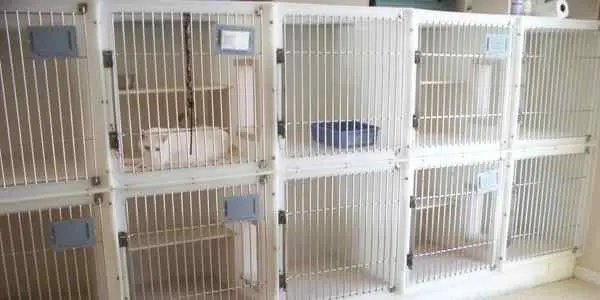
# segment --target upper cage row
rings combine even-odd
[[[590,142],[598,109],[595,103],[600,53],[598,22],[489,16],[402,9],[326,7],[311,5],[231,3],[218,2],[213,5],[190,4],[174,9],[158,3],[107,5],[98,26],[95,16],[84,11],[68,12],[4,11],[0,14],[0,116],[5,120],[0,163],[3,187],[40,183],[81,180],[105,173],[106,169],[132,174],[173,169],[227,167],[237,165],[267,166],[279,144],[287,158],[313,158],[362,152],[404,156],[409,148],[422,153],[444,153],[451,148],[464,151],[509,149],[519,144]]]

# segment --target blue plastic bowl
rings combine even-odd
[[[336,121],[332,122],[316,122],[311,125],[311,131],[312,139],[318,143],[339,148],[355,148],[373,145],[377,142],[380,129],[378,126],[368,124],[357,121]]]

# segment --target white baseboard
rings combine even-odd
[[[575,268],[574,275],[576,278],[600,286],[600,272],[596,272],[592,270],[578,266],[578,267]]]

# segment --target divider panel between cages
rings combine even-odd
[[[101,249],[100,231],[101,227],[98,206],[90,204],[67,207],[44,209],[37,209],[0,215],[0,299],[98,299],[99,280],[96,276],[96,255],[102,255],[96,249]],[[82,221],[91,223],[80,223],[87,229],[93,228],[96,232],[86,237],[93,239],[86,245],[60,247],[59,230],[65,226],[66,222],[77,222]],[[75,236],[82,232],[72,228],[70,235]],[[63,227],[52,225],[61,222]]]
[[[412,205],[411,253],[413,258],[409,279],[410,284],[415,284],[448,278],[463,274],[492,268],[494,260],[494,223],[499,190],[502,185],[502,172],[498,161],[480,163],[468,163],[464,165],[428,168],[417,170],[415,176],[414,197]]]
[[[507,252],[508,260],[521,260],[557,252],[573,250],[578,247],[576,238],[583,228],[584,216],[583,210],[589,197],[590,181],[593,170],[592,161],[593,154],[580,153],[554,156],[550,156],[526,159],[516,161],[515,170],[515,182],[513,186],[512,203],[510,210],[509,235],[507,242]]]
[[[595,85],[598,81],[599,76],[597,71],[599,67],[600,47],[598,43],[600,36],[597,30],[555,29],[540,28],[525,30],[525,47],[523,55],[523,79],[524,87],[521,93],[521,100],[518,117],[519,125],[518,130],[520,140],[533,140],[559,138],[586,138],[594,132],[594,120],[597,115],[597,105],[595,101],[598,97],[598,90]]]
[[[262,50],[263,37],[261,31],[263,18],[260,14],[238,13],[220,14],[171,11],[159,12],[122,12],[112,14],[115,46],[116,66],[113,73],[117,78],[117,102],[115,116],[118,133],[113,156],[124,171],[134,173],[181,168],[203,168],[239,164],[256,163],[264,157],[265,147],[260,143],[264,138],[265,114],[263,82],[264,66]]]
[[[399,265],[404,264],[404,259],[401,254],[401,222],[398,222],[402,200],[401,188],[404,178],[396,171],[382,171],[333,176],[286,180],[285,187],[287,221],[285,239],[285,264],[288,299],[326,299],[381,292],[396,292],[396,284],[400,282]]]
[[[507,18],[507,25],[486,25],[466,23],[448,23],[441,21],[419,24],[419,49],[416,55],[417,71],[417,98],[413,125],[416,129],[416,147],[431,148],[450,146],[482,145],[498,147],[502,144],[503,125],[505,104],[507,67],[510,62],[510,29]]]
[[[361,152],[376,152],[381,151],[394,153],[402,148],[405,138],[403,123],[404,100],[408,97],[405,74],[408,70],[406,62],[408,48],[408,36],[404,31],[404,21],[398,17],[352,16],[329,16],[298,14],[286,14],[283,19],[283,33],[285,57],[285,86],[284,109],[286,144],[286,156],[291,157],[311,157]]]
[[[31,184],[80,180],[94,176],[97,167],[93,127],[94,119],[90,105],[91,101],[88,62],[88,21],[86,15],[74,12],[9,11],[0,10],[0,116],[4,130],[0,139],[0,174],[2,187]]]
[[[127,247],[129,286],[132,299],[163,299],[186,298],[219,299],[263,299],[267,297],[266,282],[272,272],[268,271],[270,258],[266,257],[268,229],[266,219],[269,214],[265,211],[264,194],[264,186],[257,184],[226,186],[203,190],[133,197],[126,200],[126,210],[128,229],[128,243]]]

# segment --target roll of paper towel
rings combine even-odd
[[[567,0],[554,0],[550,1],[545,1],[544,3],[534,6],[533,11],[534,16],[543,16],[556,17],[562,19],[568,17],[569,13],[569,6]]]

